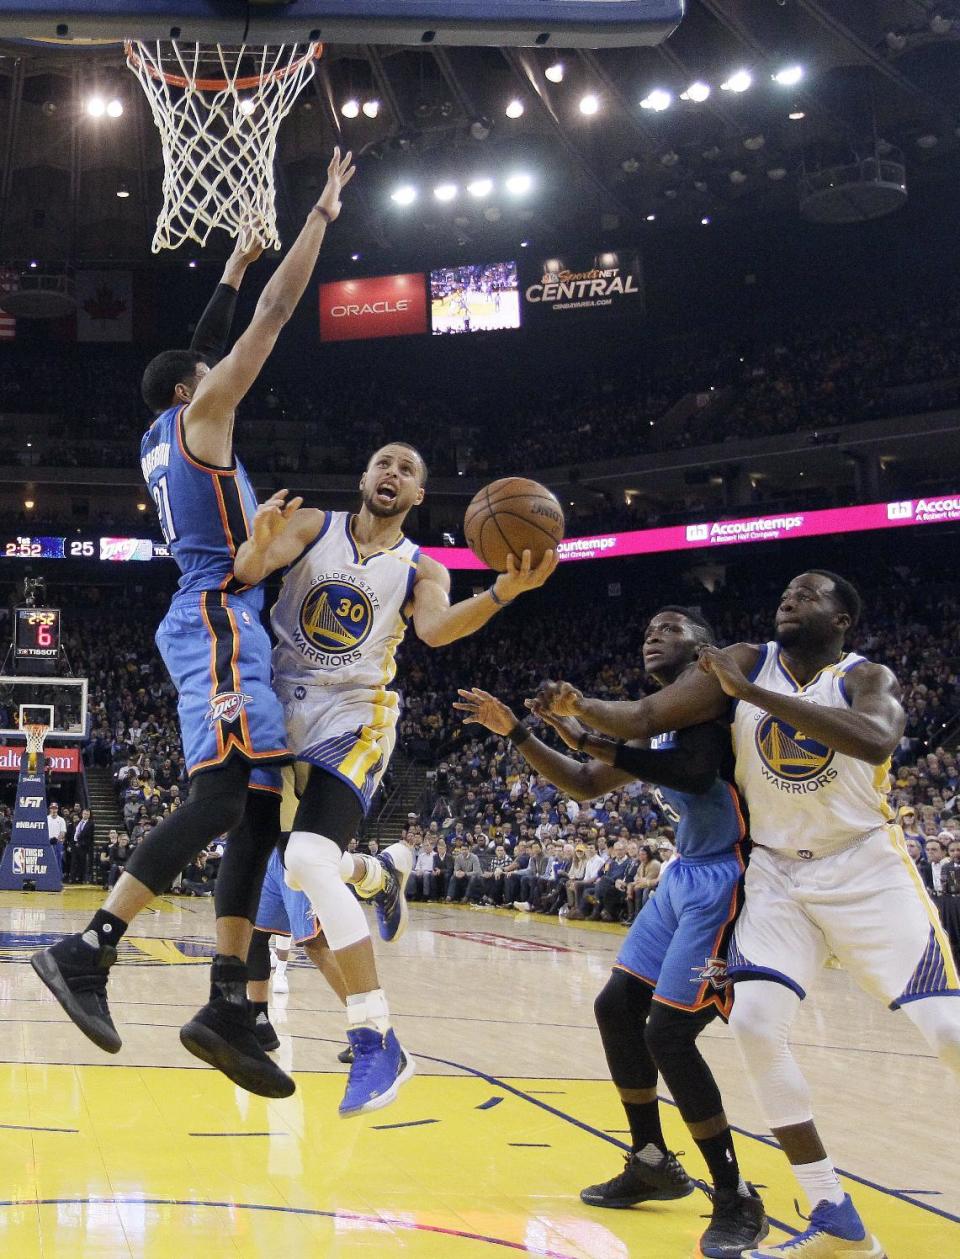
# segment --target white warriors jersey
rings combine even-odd
[[[353,537],[351,513],[328,512],[318,536],[285,571],[278,599],[271,612],[271,624],[277,643],[273,652],[274,681],[281,698],[294,687],[309,686],[333,689],[382,690],[396,674],[395,654],[408,626],[402,611],[412,595],[420,548],[404,536],[394,547],[362,558]]]
[[[751,839],[765,847],[798,851],[815,856],[820,851],[835,849],[876,829],[893,818],[886,801],[890,765],[876,766],[832,750],[800,729],[746,702],[738,700],[731,728],[736,759],[735,780],[748,805]],[[761,656],[750,678],[761,688],[793,696],[812,704],[836,708],[849,708],[844,680],[853,668],[865,662],[862,656],[846,652],[837,663],[824,668],[803,687],[791,676],[775,641],[760,647]]]

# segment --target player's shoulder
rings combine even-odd
[[[449,570],[441,563],[421,550],[417,558],[417,574],[416,581],[433,581],[443,586],[445,590],[449,591],[451,582]]]
[[[851,696],[860,691],[892,691],[899,696],[900,684],[895,672],[887,666],[852,653],[845,661],[841,673],[844,690]]]

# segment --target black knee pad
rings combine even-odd
[[[247,958],[248,979],[253,982],[260,982],[267,981],[270,976],[270,964],[269,945],[270,933],[254,929]]]
[[[646,1044],[651,1055],[668,1086],[683,1118],[688,1123],[699,1123],[716,1116],[723,1108],[718,1087],[710,1069],[695,1043],[699,1034],[712,1020],[716,1012],[714,1006],[705,1011],[687,1012],[654,1001],[645,1029]]]
[[[647,984],[622,970],[614,969],[604,987],[595,999],[594,1010],[597,1023],[602,1033],[606,1027],[613,1030],[621,1026],[635,1027],[644,1023],[650,1011],[653,991]]]
[[[125,869],[157,895],[166,891],[179,873],[211,842],[235,827],[243,817],[250,769],[247,763],[235,757],[225,764],[200,773],[192,780],[187,801],[180,809],[172,813],[144,839],[131,856]]]
[[[264,876],[269,859],[280,833],[280,798],[277,794],[261,791],[252,791],[247,794],[246,806],[240,823],[229,833],[214,892],[216,917],[240,917],[255,921]]]

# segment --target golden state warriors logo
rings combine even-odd
[[[783,721],[768,714],[759,722],[756,732],[756,745],[764,766],[778,778],[789,783],[805,783],[818,778],[829,766],[834,756],[834,751]]]
[[[299,615],[300,628],[307,641],[319,652],[330,655],[339,655],[359,647],[369,637],[373,624],[373,608],[369,597],[364,591],[352,585],[334,580],[326,580],[311,588],[302,603]]]

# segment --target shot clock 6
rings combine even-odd
[[[61,631],[60,609],[19,607],[15,609],[14,634],[14,656],[16,661],[55,660],[59,655]]]

